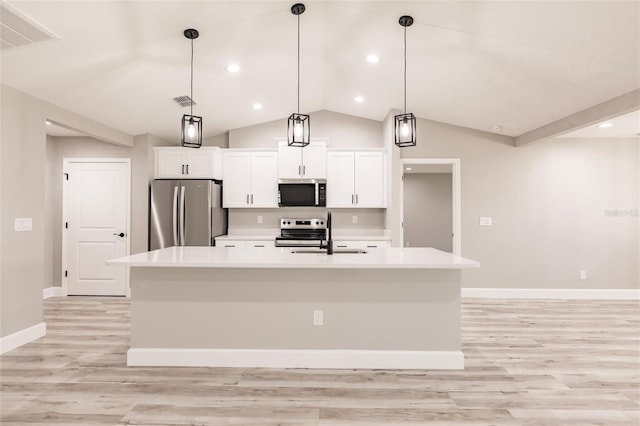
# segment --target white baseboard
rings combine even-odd
[[[591,300],[599,299],[606,300],[640,300],[640,289],[535,289],[513,288],[461,288],[461,294],[463,298],[532,299],[558,299]]]
[[[464,354],[460,351],[393,351],[371,350],[275,350],[231,349],[172,349],[150,348],[132,348],[127,351],[127,366],[183,366],[196,367],[285,368],[320,368],[343,369],[442,369],[451,370],[464,368]]]
[[[42,321],[41,323],[11,334],[4,337],[0,338],[0,354],[2,354],[38,339],[46,335],[46,324]]]
[[[43,289],[43,299],[46,299],[54,297],[64,297],[63,287],[49,287]]]

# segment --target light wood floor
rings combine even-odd
[[[549,425],[640,425],[640,311],[638,302],[605,301],[463,300],[463,348],[466,358],[465,371],[301,370],[194,368],[127,368],[125,355],[129,339],[129,304],[126,299],[69,297],[45,300],[46,337],[0,356],[1,425],[57,424],[62,425],[117,425],[128,424],[163,425]]]

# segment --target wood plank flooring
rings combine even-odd
[[[640,311],[638,301],[568,301],[463,299],[463,350],[467,359],[465,371],[385,370],[341,370],[126,367],[130,312],[128,299],[71,297],[45,300],[46,337],[0,356],[0,421],[2,425],[262,425],[561,425],[565,426],[610,425],[640,426]]]

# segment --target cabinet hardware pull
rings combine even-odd
[[[188,176],[189,172],[189,166],[187,163],[186,168],[186,173]]]
[[[345,248],[348,246],[346,245],[337,245],[337,247],[341,248]]]
[[[227,245],[224,246],[226,247],[235,247],[235,245],[231,245],[227,244]]]
[[[352,194],[352,204],[355,204],[355,202],[354,199],[355,201],[355,196],[356,195]]]
[[[251,200],[251,204],[253,204],[254,203],[253,198],[254,200],[254,196],[252,193],[250,198]]]
[[[357,204],[359,204],[359,195],[357,194],[355,195],[356,203]]]
[[[249,199],[250,201],[250,196],[251,195],[247,194],[247,199],[246,203],[249,204],[250,204]]]
[[[379,246],[375,245],[368,245],[365,247],[370,248],[376,248]]]
[[[183,163],[182,168],[182,172],[180,173],[184,175],[185,173],[185,166]]]
[[[302,175],[301,169],[301,165],[299,165],[298,168],[298,174],[301,175]]]
[[[254,247],[265,247],[265,245],[254,245]]]
[[[306,165],[303,165],[302,168],[302,173],[304,177],[306,174]]]

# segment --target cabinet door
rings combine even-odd
[[[258,207],[265,208],[278,207],[277,197],[278,193],[278,154],[275,152],[253,152],[251,155],[251,207]]]
[[[186,178],[193,179],[214,179],[214,151],[204,148],[199,149],[189,149],[188,157]]]
[[[250,176],[251,156],[249,152],[225,152],[223,160],[223,207],[228,208],[249,207],[250,183]]]
[[[327,208],[348,207],[354,207],[354,152],[329,152],[327,155]]]
[[[155,158],[154,177],[157,178],[181,178],[185,177],[185,163],[186,165],[185,151],[181,148],[155,148],[154,151]]]
[[[318,142],[312,142],[307,146],[302,149],[303,178],[326,179],[327,174],[326,169],[326,144]]]
[[[361,208],[385,208],[385,189],[384,156],[382,152],[355,152],[355,183],[356,207]]]
[[[278,178],[286,179],[289,178],[302,178],[302,148],[288,146],[286,142],[279,142],[278,147]]]

